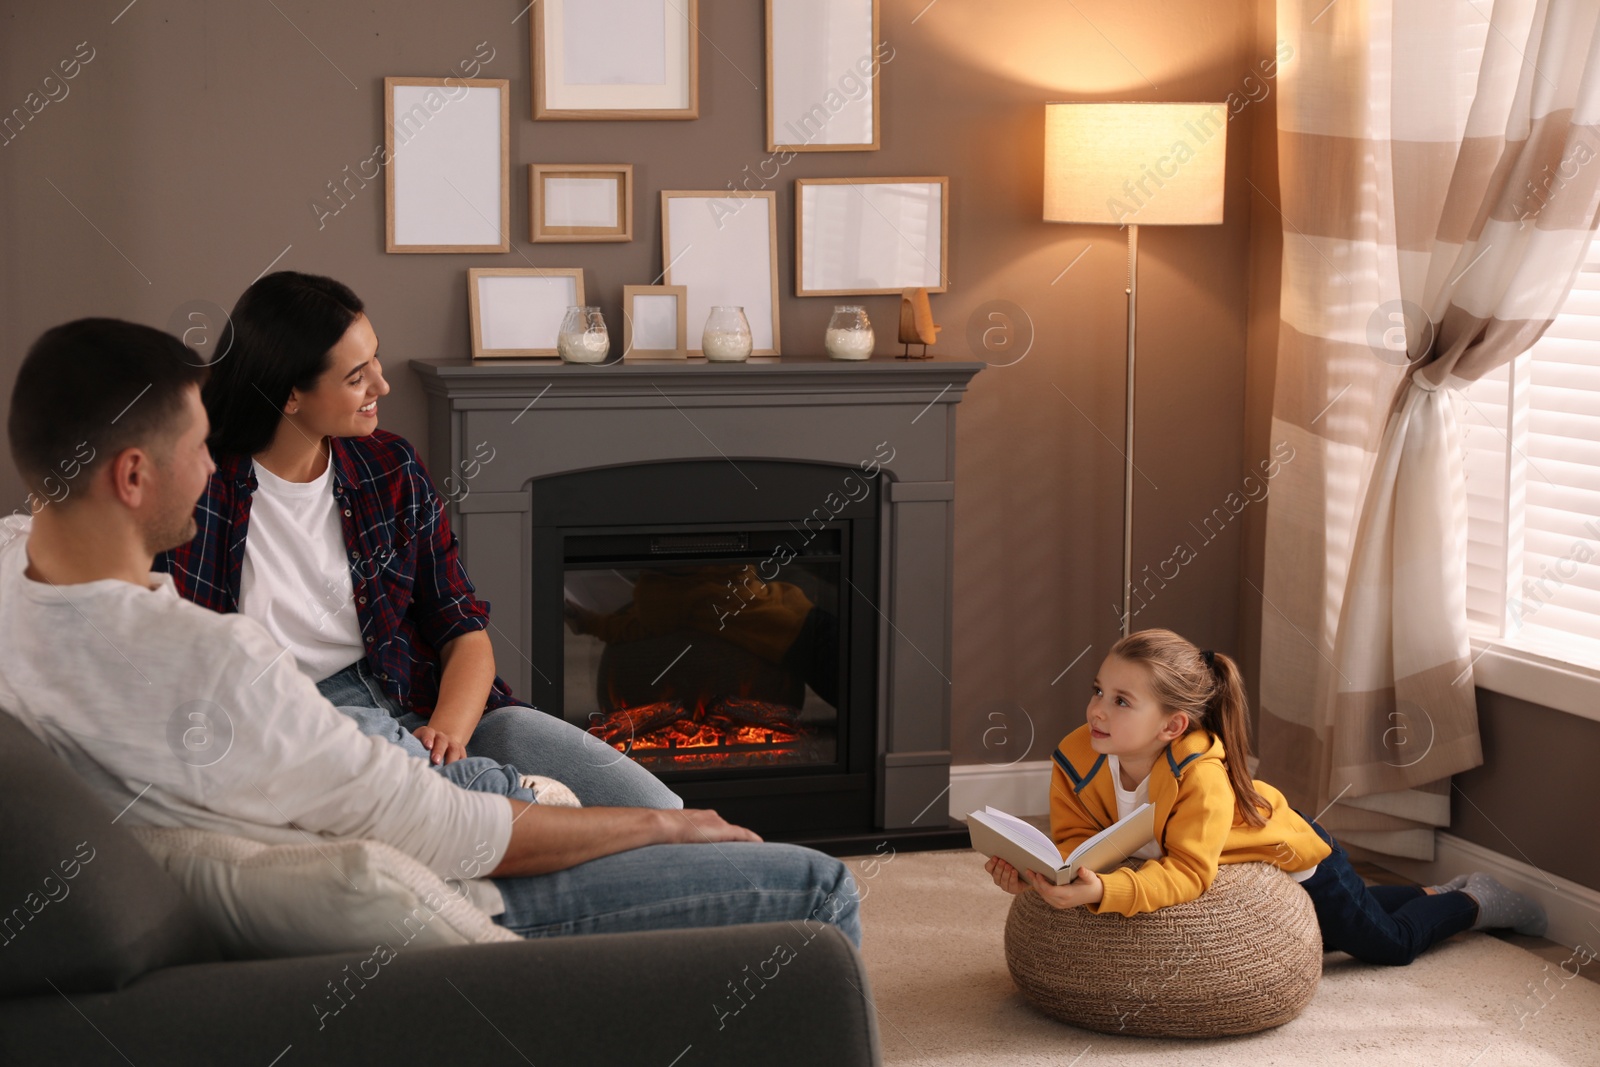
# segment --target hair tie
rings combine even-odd
[[[1214,670],[1215,666],[1215,654],[1213,650],[1202,650],[1200,654],[1203,658],[1208,668]]]

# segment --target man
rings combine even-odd
[[[169,575],[150,573],[153,556],[195,536],[194,506],[213,469],[199,389],[205,372],[177,339],[154,329],[109,319],[84,319],[47,331],[30,350],[17,376],[8,428],[13,458],[32,491],[33,514],[0,530],[0,707],[21,719],[132,824],[200,827],[274,843],[302,842],[307,834],[381,840],[407,852],[445,878],[463,879],[499,923],[527,937],[811,918],[835,923],[859,945],[857,895],[845,865],[810,849],[767,843],[709,811],[549,807],[461,789],[387,741],[367,736],[335,709],[257,622],[243,615],[218,615],[178,597]],[[196,730],[206,733],[203,759],[190,742]]]

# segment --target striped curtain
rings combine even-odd
[[[1449,823],[1450,776],[1481,763],[1465,599],[1466,506],[1452,391],[1526,350],[1547,328],[1577,275],[1600,202],[1600,2],[1583,0],[1277,0],[1279,34],[1294,56],[1279,70],[1278,137],[1284,248],[1272,441],[1293,448],[1269,499],[1263,587],[1260,773],[1344,840],[1382,853],[1432,859],[1434,830]]]

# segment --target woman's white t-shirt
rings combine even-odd
[[[1124,818],[1141,804],[1149,802],[1149,775],[1145,777],[1133,791],[1125,789],[1122,783],[1120,762],[1117,756],[1113,754],[1108,756],[1108,764],[1115,790],[1118,819]],[[1153,841],[1132,853],[1132,857],[1151,859],[1160,858],[1163,854],[1158,842]],[[1317,871],[1315,865],[1307,870],[1287,873],[1297,882],[1304,882]]]
[[[340,516],[332,489],[331,462],[318,478],[305,484],[284,480],[257,464],[251,464],[259,486],[252,499],[239,594],[239,612],[259,622],[277,643],[291,651],[301,671],[318,682],[362,659],[365,654]]]

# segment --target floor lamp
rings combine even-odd
[[[1121,633],[1129,634],[1131,618],[1135,363],[1138,229],[1140,225],[1201,225],[1222,223],[1227,107],[1213,103],[1099,103],[1047,102],[1044,174],[1044,219],[1051,222],[1126,225],[1128,245],[1125,448]]]

